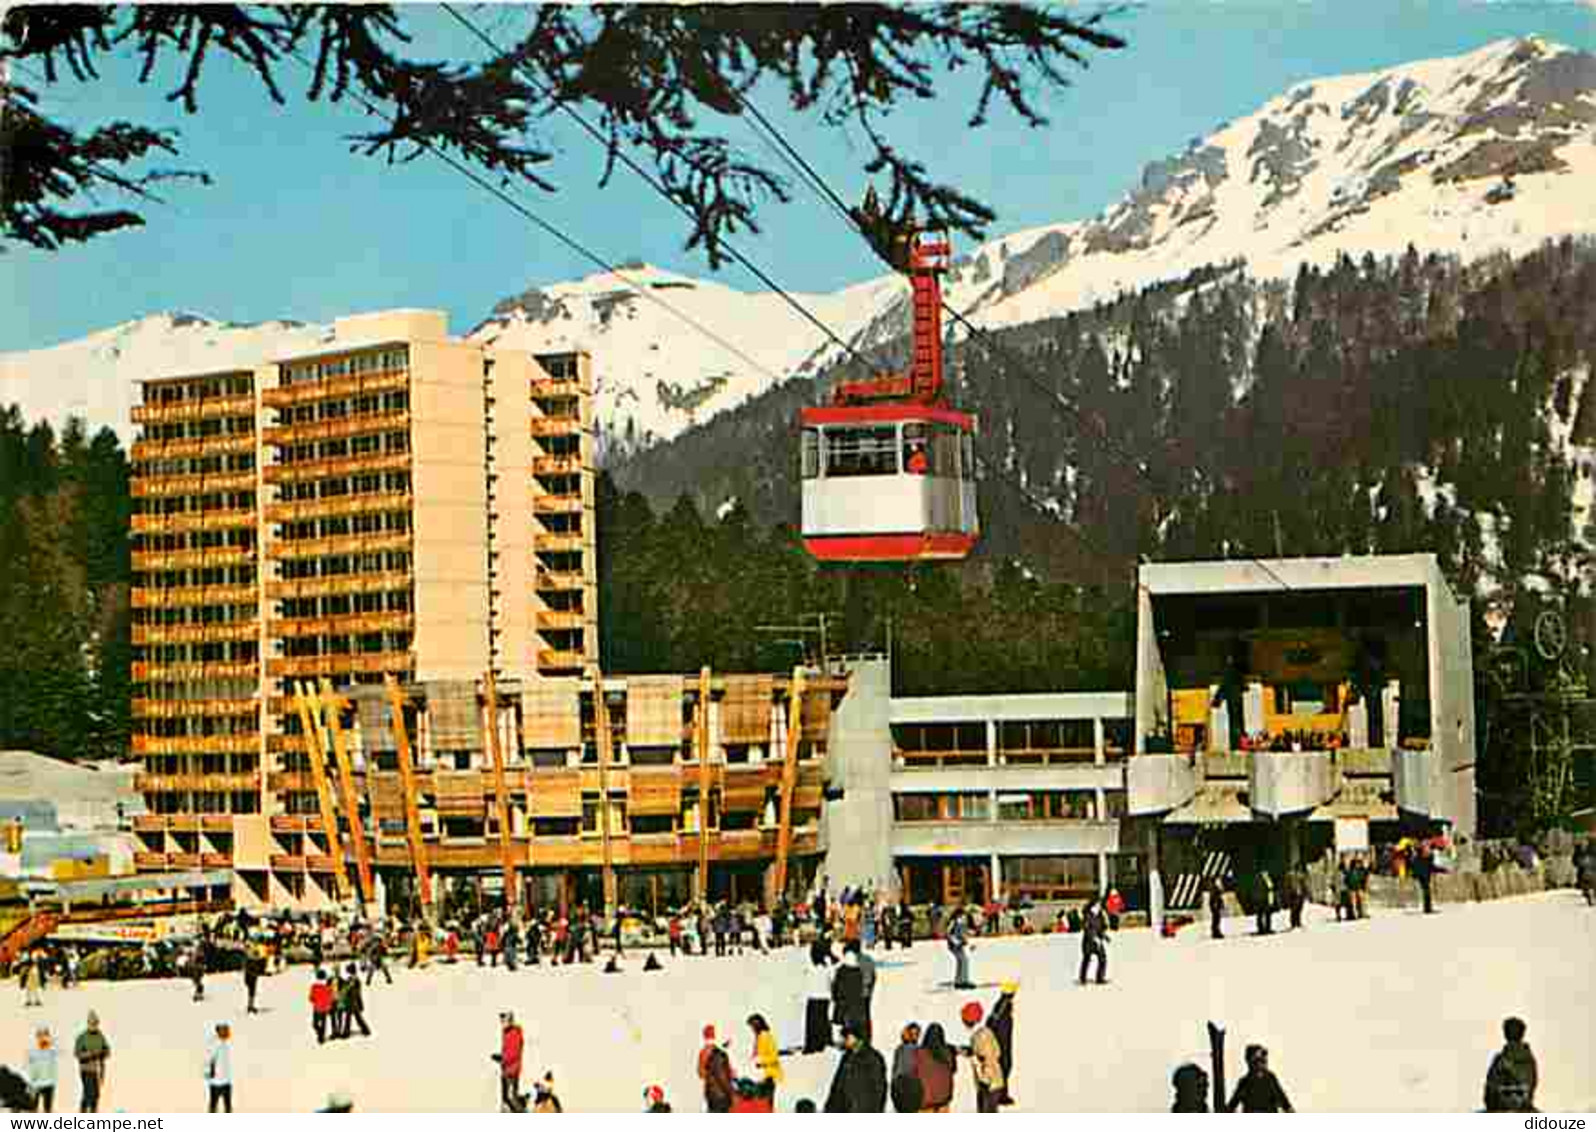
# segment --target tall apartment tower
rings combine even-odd
[[[390,673],[403,682],[476,681],[489,666],[505,677],[531,682],[543,675],[580,673],[598,660],[591,363],[585,354],[535,357],[450,338],[441,312],[396,311],[339,319],[319,350],[245,370],[148,380],[133,420],[143,428],[133,453],[135,753],[143,756],[150,815],[140,821],[141,868],[231,867],[256,901],[300,897],[332,869],[326,845],[301,817],[317,813],[317,795],[292,698],[300,684],[371,685]]]

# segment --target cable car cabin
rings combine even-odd
[[[821,561],[904,562],[963,559],[979,537],[973,454],[974,418],[940,405],[897,404],[811,407],[802,410],[802,534],[808,552]]]

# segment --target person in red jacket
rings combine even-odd
[[[500,936],[496,926],[490,926],[487,931],[485,937],[485,948],[490,965],[497,968],[500,949]]]
[[[309,998],[313,1013],[313,1028],[318,1044],[324,1044],[327,1036],[328,1024],[334,1001],[334,991],[325,971],[318,969],[315,980],[310,987]]]
[[[730,1110],[734,1097],[734,1090],[730,1060],[725,1050],[716,1039],[716,1031],[714,1025],[706,1025],[703,1030],[704,1045],[699,1052],[698,1063],[698,1074],[703,1085],[706,1109],[710,1113],[724,1113]]]
[[[510,1011],[500,1013],[501,1031],[501,1047],[496,1059],[500,1064],[501,1086],[501,1098],[505,1111],[522,1112],[526,1106],[518,1083],[522,1071],[524,1051],[524,1033]]]

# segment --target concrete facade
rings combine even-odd
[[[329,899],[327,844],[278,836],[273,817],[312,815],[319,807],[292,696],[324,679],[339,688],[380,683],[386,674],[405,682],[476,682],[489,667],[516,681],[583,671],[597,660],[597,581],[593,519],[590,361],[583,355],[532,356],[452,339],[441,311],[396,310],[340,318],[317,350],[237,372],[151,377],[133,417],[143,430],[133,452],[134,753],[145,761],[138,785],[152,811],[141,820],[140,869],[233,868],[241,878],[234,894],[241,902],[317,906]],[[541,546],[551,514],[577,537],[573,545]],[[552,467],[548,452],[569,454]]]
[[[834,720],[830,786],[844,796],[826,806],[826,871],[834,885],[881,884],[920,903],[1082,896],[1118,884],[1135,890],[1141,877],[1139,843],[1124,830],[1130,702],[1124,693],[890,697],[889,661],[875,658],[850,662],[850,689]]]

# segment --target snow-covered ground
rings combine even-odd
[[[1170,1105],[1169,1072],[1184,1059],[1207,1064],[1204,1022],[1212,1018],[1228,1027],[1232,1081],[1245,1043],[1262,1042],[1294,1103],[1302,1111],[1469,1111],[1479,1107],[1481,1084],[1505,1015],[1523,1016],[1539,1063],[1541,1111],[1587,1111],[1596,1105],[1596,1027],[1592,1021],[1596,912],[1568,890],[1478,905],[1448,906],[1435,916],[1389,911],[1359,924],[1337,925],[1319,908],[1304,932],[1254,939],[1248,922],[1232,921],[1224,943],[1193,927],[1171,942],[1128,931],[1112,941],[1109,986],[1077,987],[1078,936],[1013,939],[978,944],[972,971],[984,989],[966,994],[944,989],[951,963],[938,943],[881,955],[874,1013],[879,1045],[889,1057],[904,1021],[941,1022],[959,1040],[958,1008],[972,996],[990,1004],[1000,979],[1019,978],[1014,1085],[1020,1111],[1160,1111]],[[316,1047],[309,1027],[304,967],[262,982],[263,1016],[245,1017],[238,975],[212,978],[205,1004],[193,1004],[183,981],[104,985],[48,993],[44,1008],[0,1010],[0,1053],[17,1066],[32,1025],[48,1023],[64,1047],[58,1111],[76,1108],[78,1089],[69,1046],[90,1007],[98,1011],[113,1049],[104,1111],[198,1111],[206,1098],[200,1075],[206,1034],[218,1018],[235,1024],[235,1099],[240,1111],[307,1111],[336,1089],[348,1089],[362,1110],[483,1111],[496,1107],[497,1012],[512,1008],[528,1027],[527,1078],[552,1068],[567,1111],[638,1111],[644,1086],[661,1082],[678,1111],[702,1110],[694,1066],[702,1026],[716,1024],[739,1071],[751,1060],[746,1014],[759,1009],[789,1045],[799,1020],[803,951],[790,948],[774,958],[667,960],[664,973],[645,975],[634,958],[620,976],[603,976],[596,967],[481,971],[473,965],[395,972],[396,984],[367,991],[374,1036]],[[783,1112],[805,1095],[823,1101],[835,1054],[784,1058],[787,1081],[777,1098]],[[974,1106],[968,1069],[962,1065],[955,1110]]]

